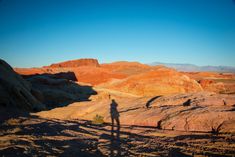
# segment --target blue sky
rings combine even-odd
[[[85,58],[96,58],[101,62],[110,62],[122,60],[133,61],[138,61],[144,63],[150,63],[155,61],[177,63],[190,63],[198,65],[220,65],[235,66],[235,4],[234,0],[85,0],[81,1],[77,0],[0,0],[0,58],[5,60],[14,67],[35,67],[72,59]]]

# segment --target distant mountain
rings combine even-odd
[[[235,70],[235,67],[229,66],[199,66],[191,64],[187,64],[173,63],[166,63],[158,62],[154,62],[148,65],[154,66],[157,65],[162,65],[176,69],[180,71],[190,72],[201,71],[205,71],[222,72],[233,72],[234,74]]]

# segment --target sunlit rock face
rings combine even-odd
[[[121,125],[129,125],[150,126],[165,130],[171,130],[205,132],[214,132],[235,133],[235,120],[234,109],[235,99],[234,95],[217,94],[212,92],[201,92],[180,94],[176,94],[167,96],[145,97],[135,97],[118,93],[111,93],[111,98],[110,100],[107,91],[100,91],[97,95],[93,97],[91,102],[74,103],[66,107],[38,113],[38,115],[47,118],[67,119],[68,117],[71,119],[81,119],[92,120],[97,114],[104,117],[105,122],[110,122],[110,105],[113,99],[118,103],[117,109],[120,115],[120,119]]]
[[[69,67],[74,67],[87,66],[91,66],[98,67],[100,66],[97,59],[79,59],[75,60],[72,60],[59,63],[52,64],[49,66],[48,67],[56,68]]]
[[[224,83],[220,82],[216,82],[212,80],[206,79],[208,80],[200,80],[199,82],[202,87],[204,90],[213,92],[222,93],[226,91],[226,89]]]
[[[133,94],[140,96],[147,96],[162,95],[180,93],[186,93],[202,91],[203,90],[200,85],[200,84],[195,81],[196,80],[191,79],[187,76],[180,73],[172,69],[171,69],[164,67],[159,67],[155,68],[150,70],[150,71],[135,75],[134,75],[122,80],[110,82],[110,83],[105,84],[101,85],[106,88],[120,91]]]
[[[235,92],[235,73],[227,73],[209,72],[182,72],[182,73],[199,82],[202,87],[205,91],[213,92],[227,94],[234,94]]]

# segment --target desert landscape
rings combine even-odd
[[[235,0],[87,0],[0,0],[0,157],[235,157],[235,29]]]
[[[135,62],[119,62],[100,64],[97,59],[76,59],[37,68],[13,68],[1,59],[0,68],[1,74],[0,78],[1,84],[1,136],[0,140],[1,156],[117,156],[235,156],[235,73],[201,72],[182,72],[163,66],[152,66]]]

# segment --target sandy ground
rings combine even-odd
[[[11,118],[0,126],[0,156],[69,156],[67,157],[76,156],[180,156],[235,156],[235,136],[231,135],[221,134],[218,135],[206,133],[179,132],[168,130],[161,130],[151,127],[120,125],[120,131],[115,125],[112,130],[111,124],[108,123],[100,125],[96,125],[89,121],[81,120],[69,120],[47,119],[36,116],[28,116],[26,117]]]

